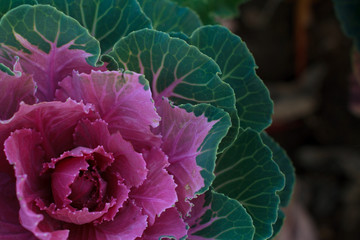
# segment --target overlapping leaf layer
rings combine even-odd
[[[20,101],[31,104],[71,98],[84,104],[91,103],[102,119],[97,122],[86,122],[76,127],[76,141],[89,145],[94,143],[84,140],[86,135],[85,127],[101,129],[108,127],[110,132],[103,132],[107,137],[130,142],[135,150],[155,145],[145,158],[148,163],[142,163],[141,181],[128,172],[120,173],[129,176],[122,187],[131,184],[137,187],[144,181],[144,185],[128,194],[135,199],[127,211],[122,211],[120,219],[130,218],[132,212],[137,213],[134,223],[145,230],[147,221],[153,225],[144,232],[143,239],[150,239],[172,236],[196,240],[211,239],[253,239],[260,240],[272,238],[281,226],[283,217],[280,207],[285,207],[289,202],[294,182],[294,170],[285,152],[263,131],[270,125],[273,105],[267,89],[255,71],[256,67],[254,59],[241,39],[222,26],[202,26],[202,22],[209,22],[212,17],[236,13],[235,5],[242,1],[224,1],[220,8],[216,1],[203,1],[197,5],[196,1],[144,0],[83,0],[0,0],[0,82],[7,90],[1,89],[4,97],[0,101],[10,107],[1,110],[1,120],[10,119],[18,110]],[[8,142],[8,149],[21,143],[20,134],[39,140],[41,136],[37,132],[21,129]],[[134,239],[138,233],[128,233],[118,219],[119,234]],[[139,194],[163,202],[157,206],[145,199],[136,199]],[[22,104],[21,111],[24,116],[39,107],[26,107]],[[72,232],[72,237],[82,236],[84,230],[79,227]],[[98,234],[102,236],[113,226],[109,222]],[[152,189],[155,181],[162,182],[163,189]],[[14,103],[6,103],[6,96],[16,95]],[[151,215],[147,220],[138,216],[145,211]],[[9,234],[8,230],[0,227],[0,235]],[[166,194],[167,188],[176,187],[177,191]],[[93,135],[91,141],[95,142],[102,137]],[[136,134],[129,129],[138,128]],[[8,179],[2,177],[1,185]],[[115,72],[100,73],[111,69]],[[41,230],[35,229],[42,238]],[[131,167],[133,162],[125,162]],[[114,149],[110,142],[108,148]]]

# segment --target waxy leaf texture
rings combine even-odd
[[[285,207],[290,201],[294,179],[294,170],[290,160],[281,148],[264,130],[270,125],[273,105],[268,90],[256,73],[256,64],[245,43],[223,26],[202,25],[219,17],[236,14],[239,0],[215,1],[204,1],[198,4],[190,1],[152,0],[0,0],[0,204],[5,207],[0,208],[0,239],[52,239],[89,240],[118,239],[134,240],[175,239],[189,240],[224,239],[264,240],[274,237],[281,227],[284,217],[280,207]]]

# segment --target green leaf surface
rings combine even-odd
[[[102,53],[105,53],[111,50],[114,44],[122,37],[127,35],[133,31],[145,28],[151,28],[151,22],[141,9],[137,1],[135,0],[80,0],[37,0],[41,4],[49,4],[56,7],[59,10],[79,21],[80,24],[89,30],[90,34],[96,38],[100,43]]]
[[[273,234],[271,238],[269,239],[272,239],[279,233],[281,229],[285,219],[285,215],[283,211],[280,208],[278,212],[278,217],[276,222],[273,225]]]
[[[189,44],[189,36],[181,32],[170,32],[169,35],[174,38],[178,38],[183,40]]]
[[[54,95],[57,84],[63,78],[72,72],[74,66],[78,70],[88,70],[97,63],[100,52],[99,44],[78,22],[62,13],[50,6],[38,5],[33,6],[27,5],[21,5],[6,13],[0,20],[0,61],[8,67],[12,65],[15,58],[19,57],[21,65],[26,72],[33,75],[38,87],[37,93],[40,101],[45,100],[52,100]]]
[[[348,36],[354,40],[358,51],[360,51],[360,1],[356,0],[333,0],[334,5],[336,13],[342,25],[344,31]]]
[[[51,49],[51,43],[55,43],[57,48],[72,41],[75,41],[69,48],[83,50],[91,54],[87,59],[88,63],[95,66],[99,55],[98,45],[96,40],[89,36],[86,30],[81,27],[77,22],[52,8],[53,7],[38,5],[32,7],[29,5],[23,5],[7,13],[5,17],[1,19],[0,26],[1,33],[0,38],[0,44],[10,46],[28,53],[30,52],[15,35],[16,34],[22,37],[31,44],[36,46],[45,53],[49,53]]]
[[[273,111],[273,104],[268,90],[262,81],[257,75],[255,71],[256,65],[253,57],[246,45],[239,37],[231,33],[227,28],[220,26],[204,26],[195,31],[190,38],[189,43],[197,47],[203,53],[215,60],[220,67],[222,72],[221,79],[228,84],[234,89],[236,98],[236,106],[240,120],[240,126],[245,129],[248,127],[260,132],[271,124],[271,118]]]
[[[221,194],[210,190],[193,201],[194,206],[191,214],[191,218],[187,220],[190,226],[188,240],[194,239],[198,240],[202,239],[227,240],[233,239],[242,240],[249,240],[253,239],[254,229],[251,218],[248,214],[243,206],[237,201]]]
[[[192,10],[188,8],[179,6],[175,3],[168,0],[138,0],[138,1],[144,12],[147,16],[151,19],[153,28],[160,31],[167,32],[181,32],[190,35],[194,30],[202,25],[201,21],[196,13]]]
[[[242,3],[246,2],[248,0],[172,0],[182,6],[188,7],[192,9],[199,14],[199,15],[204,24],[214,23],[217,19],[215,18],[229,18],[234,17],[238,15],[238,6]]]
[[[272,159],[272,154],[269,148],[264,145],[260,137],[259,133],[251,129],[246,129],[240,133],[235,143],[229,148],[224,151],[219,157],[217,161],[215,172],[216,177],[213,183],[215,190],[239,201],[246,209],[252,218],[255,226],[255,234],[254,239],[258,240],[267,239],[273,235],[272,225],[276,222],[277,218],[280,201],[277,191],[281,190],[284,186],[285,182],[284,176],[281,172],[278,166]]]
[[[232,126],[228,134],[221,143],[220,149],[223,149],[234,141],[238,133],[239,121],[235,105],[234,91],[229,85],[221,80],[218,75],[220,70],[217,64],[210,58],[202,53],[196,48],[177,38],[172,38],[167,34],[154,30],[144,29],[132,33],[118,41],[114,47],[113,51],[108,54],[120,65],[118,67],[144,74],[150,83],[154,99],[157,101],[163,97],[167,97],[177,105],[189,103],[193,104],[204,103],[209,103],[214,106],[222,109],[229,113],[232,122]]]
[[[33,5],[37,4],[37,1],[35,0],[0,0],[0,18],[7,12],[12,9],[19,6],[24,4]]]
[[[268,135],[267,133],[263,132],[262,134],[261,132],[261,137],[265,145],[266,145],[270,148],[273,153],[273,160],[277,163],[279,167],[281,172],[284,174],[285,178],[285,187],[280,191],[277,193],[279,194],[281,203],[280,204],[281,207],[285,207],[289,204],[292,194],[295,181],[295,170],[290,159],[286,153],[281,147],[280,145],[275,142],[273,138]]]
[[[226,135],[231,125],[231,121],[229,115],[224,111],[211,105],[207,104],[199,104],[197,105],[186,104],[178,106],[184,109],[188,112],[193,112],[197,117],[201,115],[205,116],[209,122],[215,121],[216,122],[209,132],[201,145],[198,150],[199,154],[196,158],[197,165],[204,169],[200,172],[204,180],[204,187],[197,193],[200,194],[208,190],[215,177],[214,172],[216,156],[219,145],[221,141]]]

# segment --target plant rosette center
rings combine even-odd
[[[113,184],[109,175],[114,174],[108,169],[114,160],[113,156],[105,152],[103,148],[99,146],[95,149],[80,147],[74,149],[61,155],[59,158],[53,159],[50,163],[44,164],[44,176],[51,178],[51,186],[53,203],[46,207],[39,202],[50,202],[50,200],[37,199],[38,203],[42,209],[47,211],[48,214],[57,219],[68,222],[80,224],[91,222],[95,215],[98,218],[104,215],[118,200],[112,195],[111,188],[107,185]],[[63,215],[71,213],[75,216],[77,211],[83,218],[87,215],[93,216],[84,222],[78,220],[78,216],[71,218]],[[120,199],[127,199],[124,196]]]

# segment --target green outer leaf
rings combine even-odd
[[[48,5],[22,5],[7,12],[0,20],[0,61],[8,67],[12,65],[15,58],[19,57],[22,68],[26,73],[33,75],[34,80],[37,84],[37,90],[36,95],[40,101],[51,101],[54,97],[56,87],[58,82],[71,73],[74,63],[77,70],[88,70],[93,68],[89,65],[96,66],[100,52],[100,47],[98,41],[88,34],[88,31],[84,28],[75,20],[59,11],[55,8]]]
[[[104,62],[108,64],[106,66],[107,70],[112,71],[117,71],[119,68],[118,64],[114,59],[114,58],[106,54],[102,54],[104,55],[101,55],[101,62]]]
[[[190,35],[194,30],[202,25],[201,21],[198,16],[194,11],[190,9],[185,7],[181,7],[174,3],[169,0],[138,0],[138,1],[144,12],[151,20],[154,29],[165,32],[182,32],[188,35]]]
[[[170,37],[174,38],[178,38],[183,40],[189,44],[189,38],[186,34],[179,32],[171,32],[169,33]]]
[[[56,7],[59,10],[79,21],[81,25],[88,29],[91,35],[95,37],[100,43],[102,53],[105,53],[111,50],[114,45],[121,37],[125,36],[134,31],[144,28],[151,28],[151,21],[142,11],[137,1],[135,0],[81,0],[83,1],[75,0],[37,0],[41,4],[49,4]]]
[[[273,159],[278,165],[281,171],[285,177],[285,186],[282,190],[277,192],[280,198],[280,206],[285,207],[289,204],[292,194],[295,181],[295,170],[290,159],[285,152],[266,132],[261,133],[261,137],[265,145],[269,147],[273,153]],[[283,224],[285,216],[283,212],[279,209],[277,221],[273,225],[273,235],[271,238],[275,237],[280,230]]]
[[[277,164],[279,167],[281,172],[284,174],[285,178],[285,187],[280,191],[277,193],[279,194],[281,203],[280,204],[281,207],[285,207],[289,204],[292,194],[295,181],[295,170],[290,159],[286,153],[267,133],[263,132],[262,134],[261,132],[261,137],[265,145],[266,145],[270,148],[273,153],[273,159]]]
[[[220,70],[217,64],[209,57],[201,53],[198,49],[193,46],[189,46],[186,42],[177,38],[172,38],[167,34],[155,30],[143,29],[132,33],[118,41],[114,47],[113,51],[108,54],[118,62],[119,67],[144,74],[150,83],[155,101],[163,97],[167,97],[177,105],[189,103],[193,104],[202,103],[209,103],[214,106],[223,109],[230,114],[232,126],[228,134],[221,143],[220,150],[224,149],[234,141],[237,135],[239,126],[239,121],[235,105],[234,91],[228,84],[221,81],[218,75]]]
[[[356,46],[358,51],[360,51],[360,1],[358,0],[333,0],[333,1],[338,18],[342,24],[343,29],[346,34],[355,41]]]
[[[0,18],[6,13],[10,10],[16,7],[24,4],[33,5],[37,4],[37,1],[35,0],[0,0]]]
[[[272,239],[279,233],[281,229],[285,219],[285,215],[283,211],[280,208],[278,212],[278,217],[276,222],[273,225],[273,235],[269,238]]]
[[[197,116],[204,115],[208,120],[208,122],[215,121],[217,122],[211,129],[201,145],[198,150],[200,153],[196,158],[197,165],[204,169],[200,172],[204,180],[205,186],[196,194],[200,194],[208,190],[216,175],[213,174],[215,166],[216,155],[218,147],[221,141],[226,135],[231,125],[231,121],[229,115],[224,111],[208,104],[202,104],[194,105],[188,104],[184,104],[179,106],[179,107],[184,109],[188,112],[193,112]]]
[[[249,51],[245,43],[237,36],[231,33],[227,28],[220,26],[204,26],[195,31],[190,38],[189,43],[197,47],[203,53],[215,60],[220,67],[222,72],[221,79],[229,84],[234,89],[236,98],[236,106],[240,120],[240,126],[244,129],[248,127],[260,132],[271,124],[271,118],[273,111],[273,104],[268,90],[260,78],[256,74],[255,70],[256,66],[253,56]]]
[[[203,23],[208,24],[215,22],[217,17],[225,18],[229,18],[234,17],[238,15],[238,6],[248,0],[171,0],[178,3],[179,5],[188,7],[192,9],[198,13]]]
[[[237,141],[231,147],[227,149],[219,156],[216,167],[215,172],[216,177],[213,183],[215,190],[240,201],[252,218],[256,230],[254,240],[267,239],[273,235],[272,225],[276,222],[280,201],[280,197],[275,193],[284,187],[285,181],[284,176],[279,169],[278,165],[272,160],[272,154],[269,148],[264,145],[258,133],[251,129],[247,129],[239,134]]]
[[[10,11],[6,15],[6,22],[3,17],[0,22],[0,29],[1,33],[0,38],[0,43],[2,47],[6,46],[10,46],[28,53],[32,53],[15,38],[15,32],[23,37],[31,44],[39,47],[37,48],[47,54],[50,52],[51,48],[50,42],[56,43],[56,47],[58,48],[72,41],[75,41],[68,49],[80,49],[90,54],[90,56],[86,58],[87,63],[93,66],[95,66],[99,56],[99,49],[98,42],[88,34],[88,32],[84,29],[74,20],[58,11],[54,8],[49,6],[37,5],[33,6],[27,5],[22,5]]]
[[[205,201],[203,206],[204,214],[197,219],[196,223],[190,226],[190,232],[195,230],[188,239],[192,240],[192,236],[200,236],[204,239],[228,240],[232,239],[243,240],[249,240],[253,239],[254,233],[254,229],[251,218],[242,205],[237,201],[214,191],[207,191],[205,194]]]

